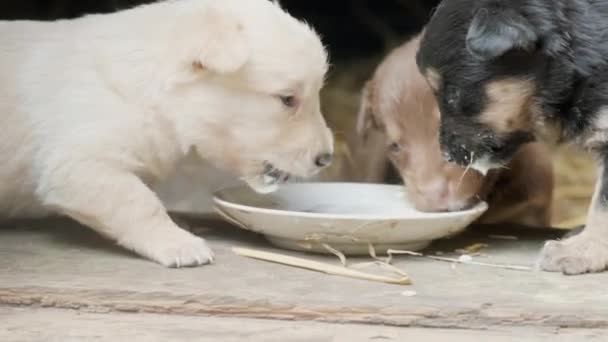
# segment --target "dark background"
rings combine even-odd
[[[325,43],[331,49],[332,62],[361,57],[368,57],[385,51],[420,29],[427,19],[431,10],[439,2],[435,0],[282,0],[281,3],[290,13],[311,23],[322,35]],[[76,17],[91,13],[107,13],[154,1],[155,0],[0,0],[0,19],[24,19],[51,20]]]

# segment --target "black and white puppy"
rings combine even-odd
[[[608,162],[608,0],[444,0],[436,10],[425,31],[417,57],[418,66],[433,89],[441,110],[440,142],[445,158],[461,165],[468,165],[483,173],[506,164],[521,145],[532,141],[550,131],[558,133],[561,140],[577,141],[598,157],[601,170],[585,230],[576,236],[560,241],[547,241],[541,253],[538,266],[547,271],[559,271],[572,275],[606,270],[608,263],[608,170],[604,170]]]

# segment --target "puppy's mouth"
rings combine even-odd
[[[279,186],[297,178],[292,174],[275,166],[275,165],[270,162],[266,161],[263,164],[261,169],[255,174],[244,179],[249,186],[255,191],[262,194],[266,194],[274,192],[278,190]]]
[[[266,161],[264,163],[263,170],[262,174],[264,183],[269,185],[276,184],[280,184],[288,182],[293,177],[289,172],[282,170],[271,163]]]
[[[487,176],[490,171],[496,169],[502,168],[502,164],[496,162],[492,162],[490,158],[486,156],[473,161],[470,165],[471,168],[477,171],[483,175],[483,176]]]
[[[443,152],[444,160],[458,165],[467,169],[471,169],[476,171],[485,176],[493,169],[498,169],[502,167],[502,163],[496,162],[490,155],[486,154],[481,155],[477,155],[473,152],[469,152],[463,148],[462,150],[467,152],[458,152],[454,153],[448,152]]]
[[[476,196],[475,197],[465,198],[452,198],[439,202],[426,200],[421,203],[416,203],[417,209],[423,212],[428,212],[433,213],[440,212],[457,212],[470,209],[476,205],[482,200]]]

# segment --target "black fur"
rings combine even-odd
[[[469,52],[477,58],[485,60],[491,60],[501,56],[507,52],[514,49],[532,50],[535,47],[538,37],[532,25],[525,17],[514,10],[509,8],[502,8],[497,4],[491,4],[486,8],[480,9],[475,15],[468,30],[466,38],[466,45]]]
[[[423,74],[429,67],[437,70],[443,81],[436,93],[441,112],[441,147],[449,158],[463,165],[468,165],[470,155],[487,158],[496,164],[505,164],[519,146],[534,139],[537,132],[533,129],[511,132],[505,137],[498,137],[496,133],[476,120],[486,107],[488,101],[483,89],[488,82],[508,78],[519,77],[532,80],[536,87],[534,98],[541,106],[543,119],[559,127],[564,139],[574,139],[580,137],[589,130],[600,108],[608,105],[608,0],[443,0],[426,28],[417,57],[418,64]],[[608,148],[601,148],[601,154],[607,156]]]

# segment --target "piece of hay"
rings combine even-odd
[[[571,219],[565,220],[555,225],[556,228],[565,229],[570,229],[581,226],[585,225],[588,216],[585,212],[585,214],[579,216]]]
[[[472,261],[472,258],[457,258],[459,259],[451,258],[441,257],[426,255],[417,252],[397,250],[388,250],[389,257],[392,259],[393,255],[407,255],[426,258],[434,260],[447,262],[464,264],[481,266],[488,267],[505,269],[521,271],[533,271],[533,267],[514,265],[509,265],[486,263]]]
[[[463,254],[470,255],[478,254],[481,250],[488,247],[488,245],[483,243],[476,243],[471,245],[470,245],[462,249],[457,249],[455,252],[459,254]]]
[[[244,248],[233,247],[232,249],[237,255],[281,264],[310,270],[332,275],[347,277],[356,279],[380,282],[389,284],[404,285],[412,285],[411,279],[407,275],[403,275],[399,278],[394,278],[365,273],[347,268],[291,256],[263,251]]]
[[[520,239],[516,236],[510,235],[500,235],[492,234],[487,236],[492,239],[503,240],[518,240]]]
[[[392,265],[387,261],[388,259],[377,257],[375,249],[372,243],[368,242],[368,251],[372,259],[376,260],[372,262],[366,262],[354,264],[349,267],[356,269],[361,269],[366,268],[370,266],[378,266],[383,269],[390,271],[402,277],[408,277],[408,274],[404,271]],[[322,246],[331,253],[337,256],[340,260],[343,266],[344,267],[348,267],[346,256],[341,252],[327,244],[328,243],[323,243]]]
[[[347,267],[347,262],[346,257],[343,253],[332,247],[328,244],[324,243],[321,245],[330,252],[339,258],[343,267]]]
[[[591,198],[593,193],[594,188],[589,186],[571,185],[567,185],[554,189],[554,197],[558,199],[565,199],[563,198],[572,199],[583,199],[587,200]]]

